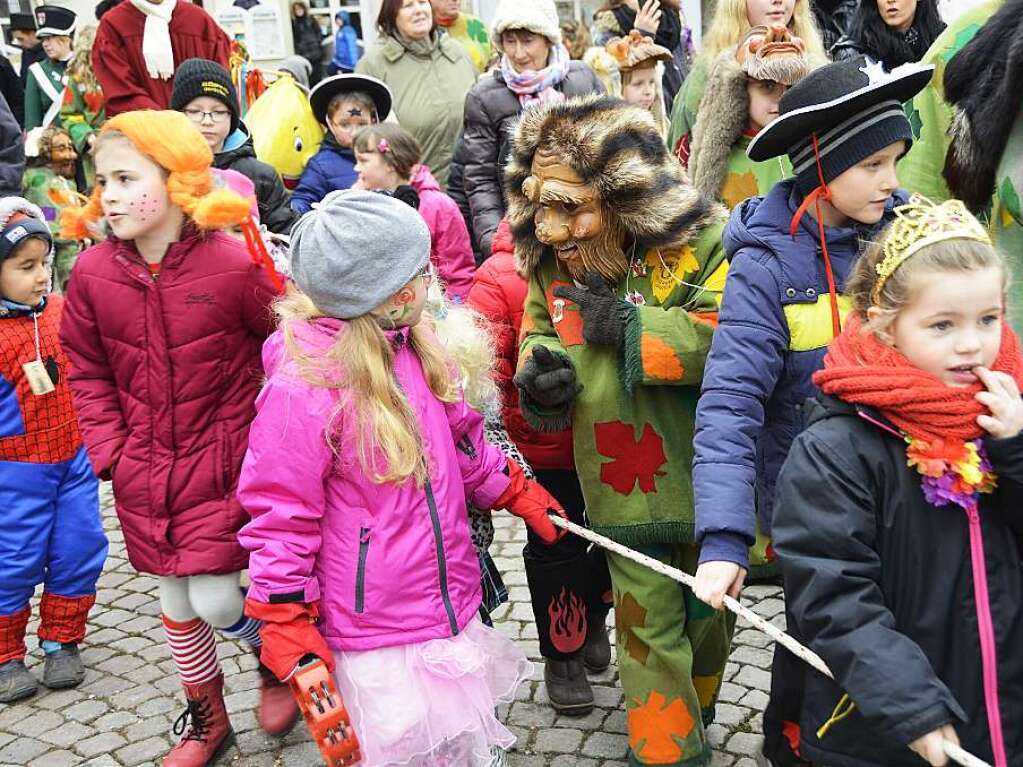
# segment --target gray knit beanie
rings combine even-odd
[[[366,314],[395,294],[428,265],[431,245],[429,228],[417,211],[399,200],[384,194],[357,190],[343,190],[329,193],[323,200],[296,223],[291,234],[291,267],[294,281],[322,313],[342,319],[350,319]]]

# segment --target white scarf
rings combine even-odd
[[[174,61],[169,29],[169,25],[177,0],[163,0],[159,5],[145,0],[129,0],[133,5],[146,16],[142,48],[142,52],[149,75],[153,79],[170,80],[174,74]]]

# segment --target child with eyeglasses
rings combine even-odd
[[[298,215],[291,208],[289,194],[278,172],[270,165],[257,159],[252,139],[240,118],[238,97],[229,73],[218,63],[202,59],[188,59],[180,65],[175,74],[170,107],[183,113],[196,125],[214,155],[213,168],[221,170],[234,170],[253,180],[261,222],[272,232],[282,234],[288,233]]]

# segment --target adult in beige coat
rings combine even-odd
[[[373,76],[387,83],[393,94],[393,112],[400,124],[416,138],[423,150],[423,164],[429,166],[437,180],[446,187],[454,147],[462,128],[465,97],[476,80],[477,70],[466,50],[435,25],[429,0],[384,0],[376,23],[380,36],[355,67],[357,72]]]

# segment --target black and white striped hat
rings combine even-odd
[[[792,163],[799,190],[806,195],[820,184],[813,142],[815,136],[824,183],[828,182],[868,156],[897,141],[913,142],[912,129],[901,105],[925,87],[930,80],[934,67],[914,64],[903,65],[890,73],[864,55],[818,68],[787,91],[779,103],[779,117],[758,133],[748,148],[747,155],[756,162],[787,153]]]

